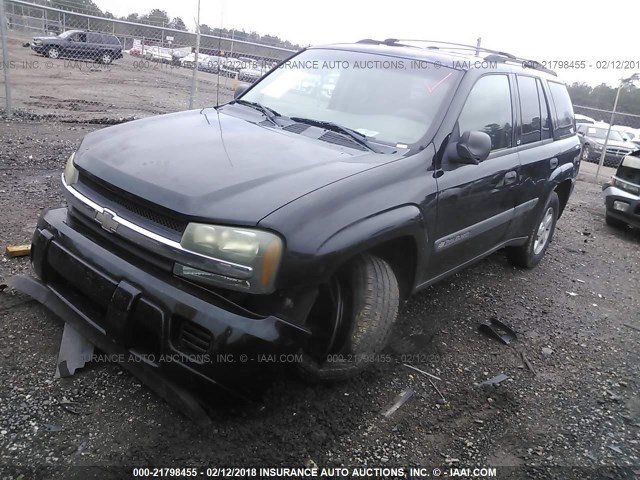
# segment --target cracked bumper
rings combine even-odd
[[[127,258],[126,249],[119,250],[102,242],[63,209],[48,210],[40,217],[32,242],[31,261],[39,278],[41,302],[75,327],[90,341],[106,352],[126,355],[127,360],[159,375],[171,378],[189,387],[207,384],[220,386],[244,373],[251,374],[273,365],[259,360],[267,355],[271,361],[275,355],[294,351],[305,332],[295,325],[274,316],[256,316],[207,290],[185,284],[170,274],[131,255]]]

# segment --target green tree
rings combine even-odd
[[[169,24],[169,27],[175,29],[185,31],[187,30],[186,26],[183,21],[180,17],[174,17]]]
[[[99,7],[91,0],[51,0],[50,5],[54,8],[86,14],[98,16],[103,16],[103,13]]]
[[[158,9],[153,9],[149,14],[142,17],[141,18],[142,23],[147,23],[153,25],[159,26],[163,26],[169,24],[170,22],[169,18],[166,11]]]

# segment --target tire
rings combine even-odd
[[[103,64],[107,65],[111,64],[113,60],[113,55],[109,52],[102,52],[99,57],[98,61]]]
[[[56,59],[60,57],[60,52],[58,48],[54,47],[50,47],[47,51],[47,55],[49,58]]]
[[[552,192],[540,214],[538,216],[526,243],[521,246],[507,248],[507,256],[510,262],[516,266],[527,268],[533,268],[540,262],[552,240],[559,212],[559,199],[556,191]]]
[[[397,279],[391,267],[384,259],[368,254],[363,254],[356,258],[342,275],[336,276],[333,280],[339,290],[338,298],[343,298],[341,316],[340,328],[334,331],[338,335],[327,335],[333,339],[327,347],[326,336],[319,332],[318,328],[331,330],[334,326],[332,322],[327,322],[327,316],[318,315],[323,321],[312,328],[315,332],[308,345],[300,351],[302,360],[295,364],[296,372],[303,380],[313,382],[327,382],[343,380],[355,376],[371,364],[371,358],[382,351],[389,339],[393,325],[397,317],[399,302],[399,291]],[[310,315],[310,321],[316,308],[324,306],[329,296],[320,294]]]
[[[605,221],[607,225],[613,228],[618,229],[624,229],[628,226],[627,225],[624,221],[618,219],[611,216],[610,215],[608,211],[606,211],[605,214]]]
[[[582,156],[582,160],[585,161],[591,161],[592,156],[593,152],[591,147],[589,145],[585,145],[583,149]]]

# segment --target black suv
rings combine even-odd
[[[69,206],[42,214],[33,238],[32,262],[40,281],[31,280],[31,293],[82,331],[85,336],[107,352],[135,354],[148,369],[188,382],[223,382],[270,361],[293,359],[305,379],[326,380],[346,378],[374,362],[387,343],[401,300],[504,247],[515,265],[534,268],[544,255],[572,191],[580,163],[580,143],[575,132],[573,107],[565,86],[549,71],[505,53],[482,50],[483,57],[454,53],[445,45],[368,40],[357,43],[306,48],[253,84],[237,89],[235,100],[221,106],[163,115],[107,128],[88,134],[66,165],[62,180]]]
[[[84,31],[80,30],[69,30],[55,37],[34,37],[30,45],[35,52],[49,57],[54,59],[62,57],[91,60],[97,61],[104,64],[109,64],[113,61],[122,57],[122,46],[119,40],[115,35],[108,33]]]

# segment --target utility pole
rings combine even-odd
[[[200,0],[198,0],[197,7],[196,34],[196,48],[194,58],[194,67],[192,76],[191,93],[189,101],[189,109],[193,109],[194,97],[196,92],[197,86],[197,74],[199,65],[198,63],[198,59],[200,44]]]
[[[6,31],[6,19],[4,9],[4,0],[0,0],[0,41],[2,44],[2,61],[5,65],[2,65],[3,69],[5,89],[6,107],[6,117],[12,117],[11,92],[9,75],[10,61],[8,54]]]

